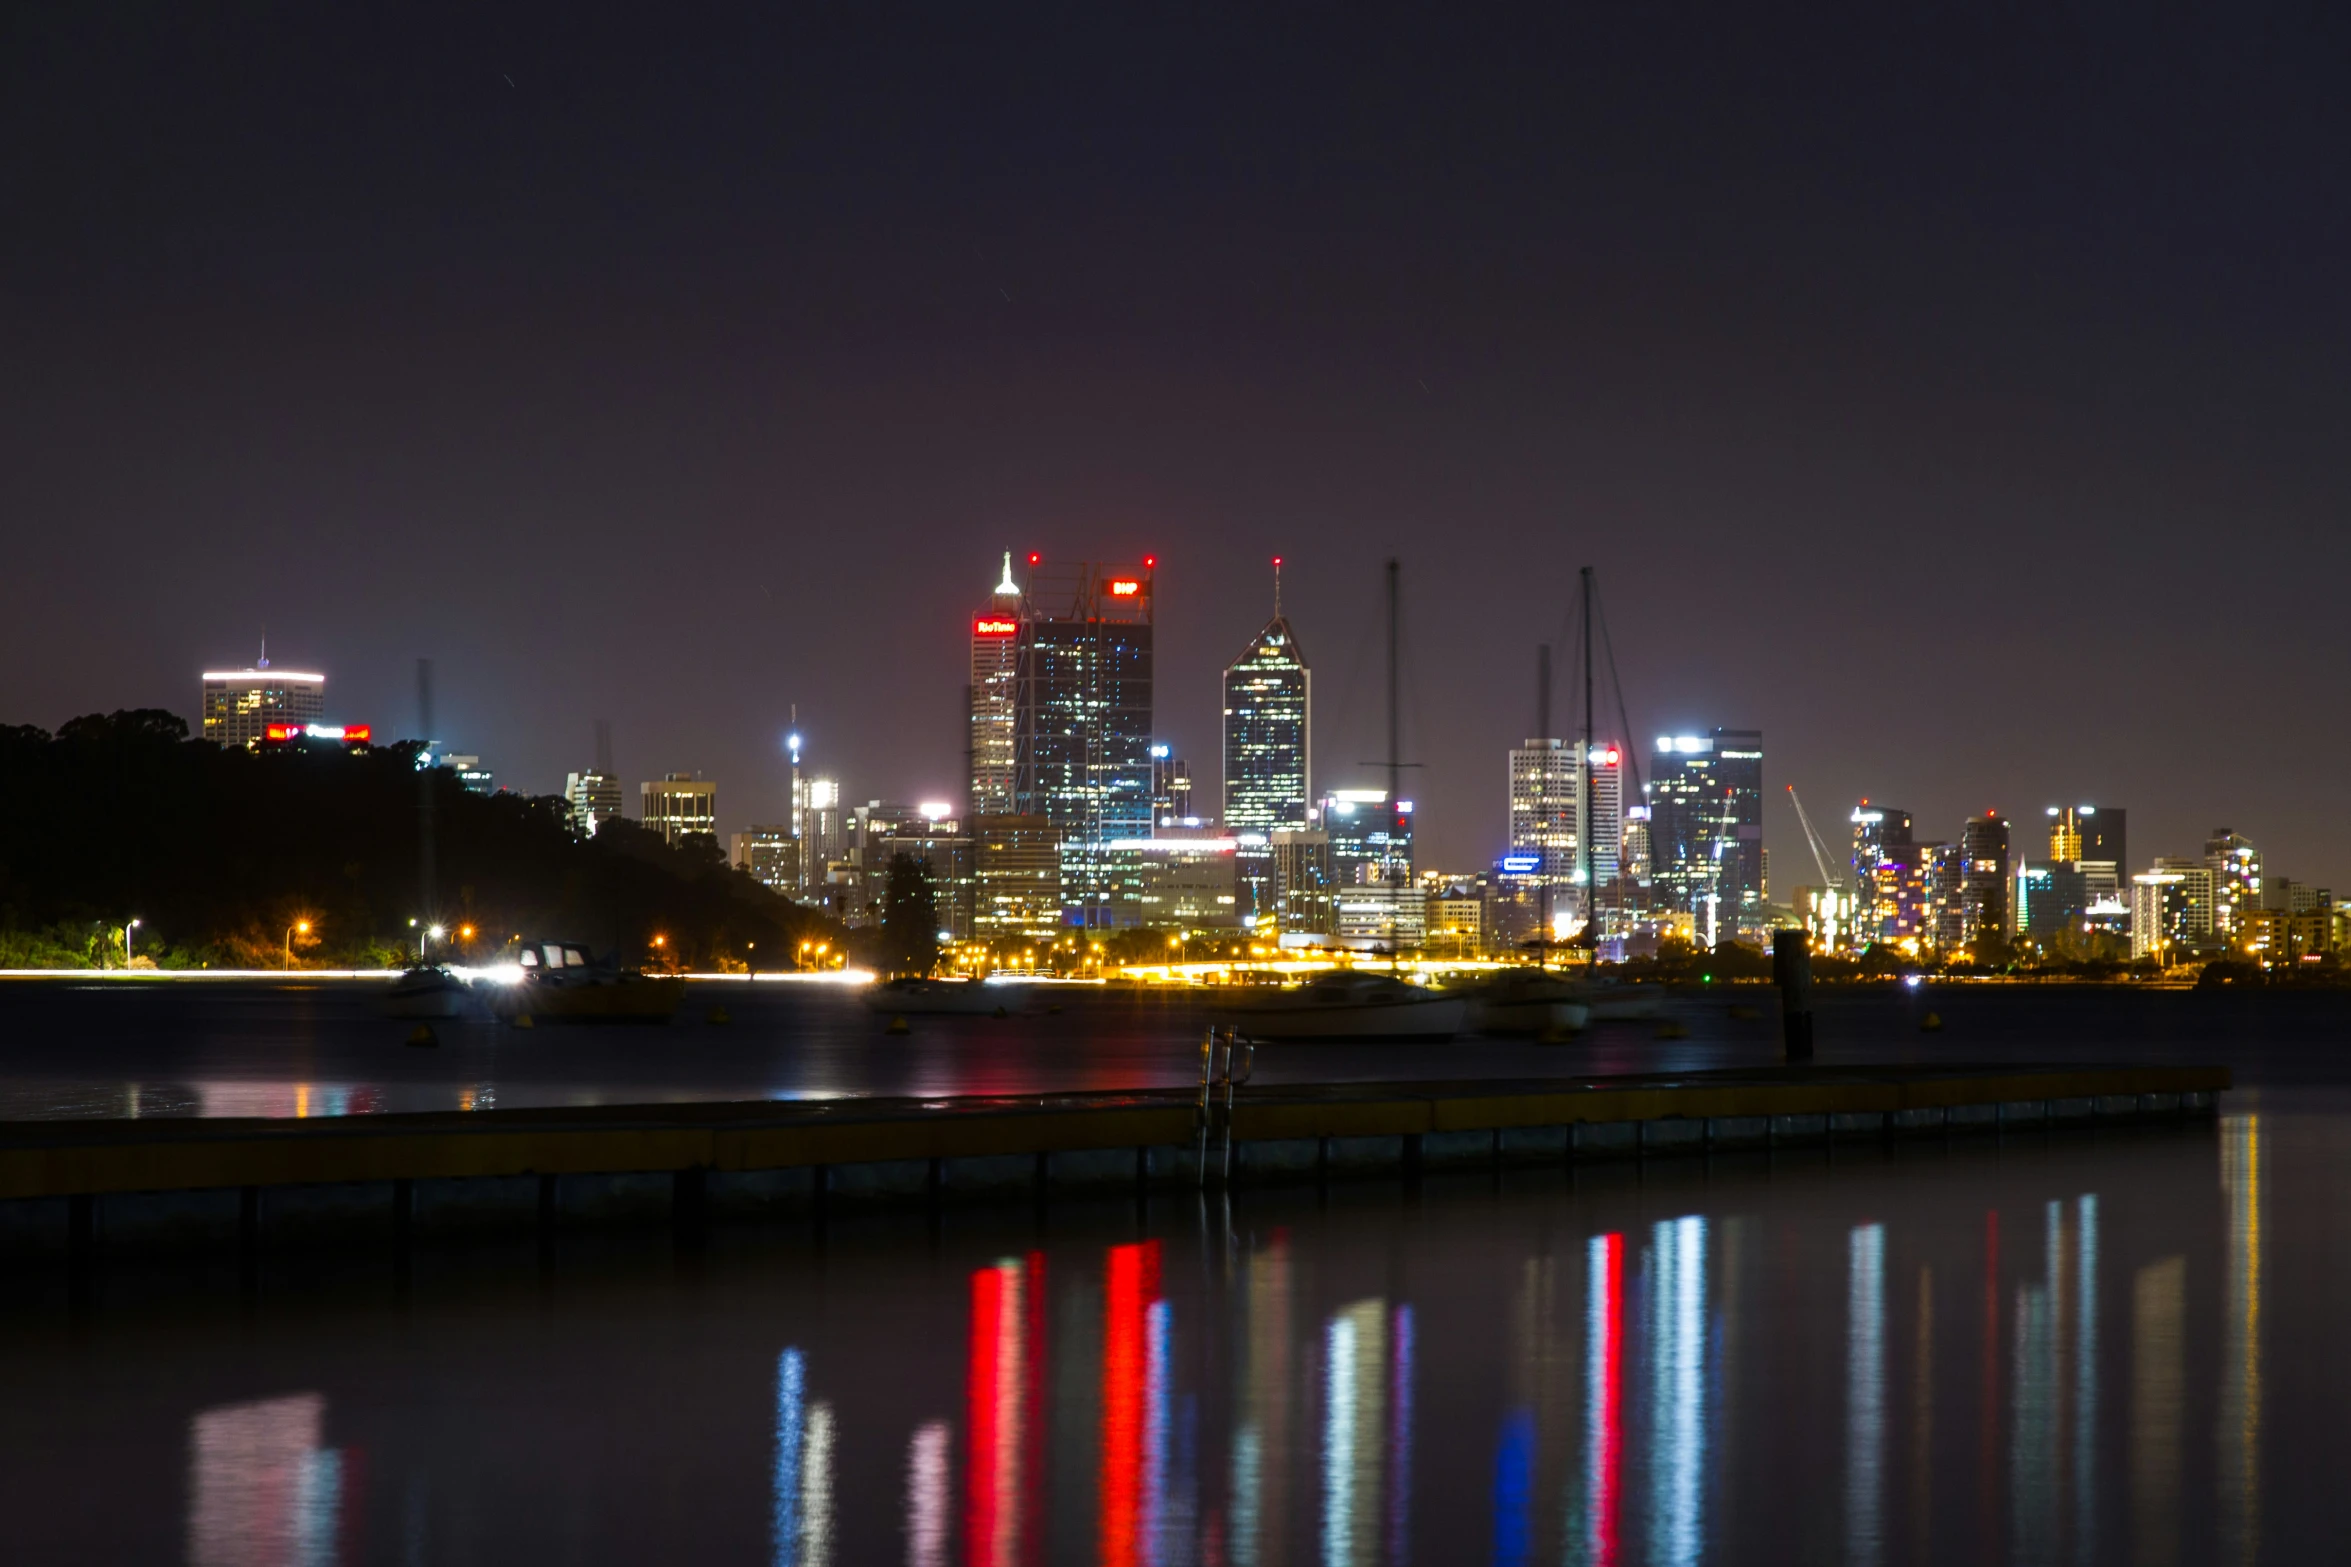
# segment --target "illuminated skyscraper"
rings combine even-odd
[[[1863,801],[1852,811],[1854,888],[1853,939],[1857,946],[1895,939],[1899,920],[1897,909],[1899,877],[1895,869],[1904,858],[1900,851],[1913,843],[1913,818],[1909,812]]]
[[[2205,844],[2203,862],[2211,877],[2210,904],[2210,931],[2225,938],[2236,928],[2240,912],[2261,906],[2262,865],[2259,852],[2249,840],[2226,827],[2219,827]]]
[[[1236,857],[1241,917],[1245,924],[1274,912],[1275,877],[1271,835],[1278,831],[1303,831],[1308,827],[1311,780],[1311,677],[1291,625],[1280,611],[1279,558],[1275,562],[1275,613],[1223,675],[1224,758],[1223,803],[1224,829],[1239,841]]]
[[[567,773],[564,795],[572,827],[582,837],[592,837],[603,822],[621,816],[623,811],[622,790],[618,779],[604,770]]]
[[[715,843],[715,784],[689,773],[668,773],[662,779],[641,784],[641,822],[647,830],[658,833],[673,846],[690,837],[704,837]]]
[[[1689,915],[1698,941],[1711,945],[1734,938],[1742,917],[1753,919],[1763,904],[1761,813],[1763,752],[1760,731],[1717,728],[1708,735],[1660,736],[1655,759],[1656,777],[1650,790],[1652,877],[1664,908]]]
[[[2012,909],[2009,895],[2010,869],[2010,830],[2008,820],[1988,811],[1984,816],[1967,820],[1962,839],[1962,921],[1967,942],[2008,934],[2012,928]]]
[[[1413,855],[1414,802],[1407,800],[1390,801],[1386,790],[1339,790],[1325,796],[1318,808],[1322,833],[1328,844],[1334,891],[1335,932],[1340,938],[1395,948],[1419,947],[1424,933],[1424,897],[1415,879]]]
[[[1578,874],[1578,772],[1573,741],[1531,736],[1509,751],[1508,796],[1508,850],[1516,856],[1536,855],[1541,860],[1537,873],[1555,892],[1555,912],[1569,914],[1569,892]]]
[[[271,724],[307,725],[323,721],[323,674],[272,670],[264,654],[253,668],[206,672],[202,675],[201,738],[226,747],[258,748]]]
[[[1061,836],[1063,919],[1089,929],[1134,924],[1140,916],[1141,864],[1139,855],[1111,845],[1151,835],[1154,557],[1138,567],[1074,565],[1041,569],[1035,556],[1022,598],[1017,652],[1014,813],[1046,817]]]
[[[974,814],[1002,814],[1012,810],[1017,746],[1018,701],[1017,694],[1021,590],[1012,578],[1010,552],[1004,553],[1003,574],[990,599],[972,618],[968,693],[969,709],[969,811]]]

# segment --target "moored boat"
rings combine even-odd
[[[1221,1010],[1218,1020],[1235,1026],[1243,1037],[1256,1040],[1378,1040],[1440,1042],[1452,1040],[1462,1029],[1468,1009],[1467,1001],[1386,975],[1343,971],[1318,975],[1303,985]]]
[[[473,992],[466,980],[443,965],[421,965],[405,971],[384,994],[383,1009],[387,1017],[405,1020],[451,1019],[466,1015],[472,1008]]]
[[[579,943],[539,942],[520,947],[513,958],[520,971],[514,979],[488,988],[489,1009],[502,1020],[544,1022],[621,1022],[666,1023],[674,1017],[684,998],[685,979],[675,976],[654,976],[598,959],[589,948]]]
[[[1591,1015],[1583,989],[1556,972],[1522,969],[1504,972],[1464,990],[1472,1028],[1489,1035],[1531,1035],[1548,1041],[1583,1030]]]

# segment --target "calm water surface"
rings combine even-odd
[[[273,1258],[246,1280],[232,1259],[106,1260],[82,1312],[46,1262],[0,1267],[0,1504],[11,1561],[1019,1563],[2297,1562],[2340,1559],[2351,1528],[2343,1455],[2351,1432],[2351,1128],[2337,1055],[2341,1006],[2276,995],[2198,1012],[1944,1003],[1952,1032],[2004,1033],[2003,1056],[2217,1054],[2253,1080],[2217,1124],[1615,1165],[1393,1184],[1032,1208],[719,1231],[704,1252],[679,1255],[662,1235],[425,1249],[403,1269],[376,1252]],[[1840,1050],[1916,1048],[1898,1015],[1850,1012]],[[1674,1047],[1723,1056],[1760,1048],[1729,1021]],[[1085,1069],[1039,1048],[1030,1063],[947,1062],[961,1074]],[[1590,1051],[1661,1049],[1640,1034]]]
[[[1040,992],[1027,1015],[1006,1018],[914,1018],[911,1035],[891,1038],[855,992],[832,987],[697,985],[672,1026],[512,1030],[484,1020],[438,1024],[439,1048],[408,1048],[411,1026],[382,1018],[375,988],[363,985],[138,984],[0,980],[0,1120],[136,1116],[318,1116],[402,1111],[886,1094],[1011,1093],[1182,1085],[1196,1081],[1204,1007],[1183,995],[1060,989]],[[2247,1084],[2351,1081],[2351,991],[2220,994],[1954,986],[1917,992],[1825,993],[1819,1023],[1822,1060],[1956,1060],[2229,1061]],[[1687,1037],[1661,1041],[1654,1024],[1605,1025],[1568,1047],[1469,1039],[1447,1047],[1306,1044],[1261,1053],[1262,1082],[1671,1070],[1777,1061],[1780,1045],[1772,991],[1745,989],[1673,997],[1668,1012]],[[1947,1026],[1929,1035],[1917,1025],[1931,1011]]]

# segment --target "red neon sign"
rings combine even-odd
[[[973,622],[973,635],[983,637],[1002,637],[1016,635],[1018,622],[1008,618],[978,617]]]
[[[1114,579],[1109,582],[1109,589],[1112,595],[1118,597],[1131,597],[1139,595],[1141,586],[1140,581],[1127,579]]]

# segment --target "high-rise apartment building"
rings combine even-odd
[[[2151,870],[2131,878],[2131,948],[2133,958],[2151,957],[2168,964],[2209,941],[2213,933],[2211,871],[2200,861],[2158,858]]]
[[[770,889],[788,898],[797,897],[801,885],[797,837],[785,825],[755,825],[747,830],[730,834],[730,864]]]
[[[1293,629],[1281,610],[1277,559],[1275,613],[1223,673],[1223,828],[1235,837],[1240,919],[1254,925],[1276,913],[1272,834],[1308,829],[1311,793],[1311,674]]]
[[[1855,899],[1853,937],[1857,947],[1896,939],[1898,926],[1896,866],[1901,862],[1903,850],[1913,845],[1913,817],[1907,810],[1873,804],[1865,799],[1851,813]]]
[[[1540,884],[1551,888],[1553,905],[1562,913],[1569,912],[1578,868],[1579,776],[1573,741],[1531,736],[1508,752],[1508,850],[1512,855],[1538,857]]]
[[[990,599],[972,615],[968,694],[969,704],[969,811],[973,814],[1002,814],[1012,810],[1017,754],[1018,697],[1021,591],[1013,579],[1010,552],[1003,556],[1003,574]]]
[[[567,773],[564,791],[567,813],[573,830],[582,838],[593,837],[603,822],[622,816],[622,787],[618,779],[604,770]]]
[[[1136,567],[1079,565],[1045,568],[1032,556],[1030,577],[1023,591],[1017,654],[1014,801],[1016,813],[1046,817],[1060,834],[1064,921],[1091,929],[1133,924],[1140,917],[1140,858],[1110,845],[1150,836],[1153,687],[1153,558]]]
[[[795,821],[800,841],[802,888],[812,893],[828,885],[837,867],[845,874],[850,870],[850,845],[838,778],[807,775],[796,778],[800,799]]]
[[[1688,916],[1698,941],[1710,945],[1735,938],[1741,918],[1759,914],[1763,901],[1761,818],[1763,752],[1760,731],[1717,728],[1709,734],[1659,737],[1650,789],[1652,880],[1664,908]]]
[[[323,674],[284,671],[271,668],[265,655],[253,667],[240,670],[208,671],[202,674],[200,737],[225,747],[257,749],[264,740],[271,724],[303,726],[324,721]]]
[[[1989,811],[1984,816],[1968,819],[1962,836],[1962,921],[1966,942],[2007,935],[2012,929],[2008,883],[2010,879],[2010,829],[2007,819]]]
[[[2259,852],[2249,840],[2226,827],[2219,827],[2205,843],[2203,863],[2211,875],[2211,930],[2224,938],[2234,932],[2240,911],[2261,906],[2262,864]]]
[[[647,830],[657,833],[673,846],[695,837],[716,841],[715,814],[715,784],[690,773],[668,773],[660,780],[641,783],[641,823]]]

